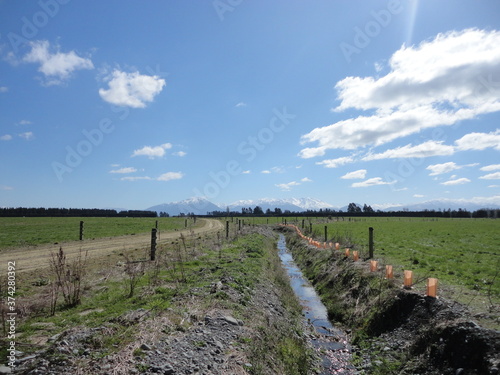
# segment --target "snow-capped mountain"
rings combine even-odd
[[[261,207],[265,212],[268,208],[273,211],[275,208],[279,208],[283,211],[288,210],[292,212],[300,212],[308,210],[315,210],[327,208],[335,208],[332,205],[323,201],[311,198],[291,198],[285,199],[263,198],[265,199],[251,200],[241,200],[234,202],[228,206],[231,211],[241,211],[241,209],[251,207],[252,209],[257,206]]]
[[[166,212],[172,216],[178,215],[182,213],[186,214],[191,213],[198,215],[205,215],[210,212],[215,211],[223,211],[228,210],[241,212],[241,208],[254,208],[257,206],[261,207],[265,212],[268,209],[274,211],[275,208],[279,208],[283,211],[288,210],[292,212],[300,212],[308,210],[317,210],[327,208],[335,209],[333,205],[320,200],[312,198],[297,198],[279,199],[267,198],[255,200],[239,200],[228,205],[222,204],[218,205],[211,202],[204,198],[198,197],[194,197],[181,201],[161,204],[147,208],[149,210],[158,212]]]
[[[384,209],[384,211],[400,211],[404,210],[413,211],[421,211],[425,210],[444,211],[449,209],[453,210],[464,209],[470,211],[474,211],[482,209],[500,209],[500,204],[493,202],[477,202],[464,200],[444,199],[440,200],[432,200],[414,204],[391,207]]]
[[[175,216],[181,213],[187,214],[189,213],[193,213],[196,215],[205,215],[210,212],[215,211],[220,211],[221,207],[218,206],[204,198],[198,197],[193,197],[188,199],[180,201],[162,204],[153,206],[146,209],[149,210],[158,212],[166,212],[171,216]]]

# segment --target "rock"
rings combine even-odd
[[[224,320],[229,323],[233,325],[237,325],[236,326],[240,325],[237,319],[234,318],[230,316],[224,316],[223,319]]]
[[[151,351],[152,349],[153,348],[148,345],[144,343],[142,345],[141,343],[140,349],[144,350],[145,351]]]
[[[6,366],[0,365],[0,374],[10,374],[12,373],[12,369],[10,367]]]

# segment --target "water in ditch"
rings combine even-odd
[[[313,326],[315,333],[315,337],[311,339],[312,346],[319,352],[322,362],[322,370],[321,375],[337,374],[348,375],[357,374],[354,368],[349,362],[351,355],[351,349],[348,343],[345,332],[334,327],[328,319],[327,310],[321,301],[314,288],[304,276],[294,261],[292,255],[286,246],[286,240],[284,235],[280,234],[277,246],[279,251],[279,255],[282,263],[289,276],[291,285],[303,308],[303,314],[308,323]]]

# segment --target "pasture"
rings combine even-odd
[[[74,241],[79,240],[80,221],[84,221],[84,239],[93,239],[145,233],[150,232],[158,219],[158,230],[169,231],[184,229],[187,221],[188,228],[195,227],[193,220],[181,217],[157,218],[143,218],[121,217],[116,218],[96,217],[1,217],[0,222],[0,249],[14,248],[59,242]]]

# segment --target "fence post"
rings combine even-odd
[[[157,230],[156,228],[153,228],[151,232],[151,245],[150,260],[153,261],[155,260],[156,246],[156,242],[157,236],[156,238]]]
[[[374,256],[374,249],[373,232],[374,231],[373,227],[369,227],[369,258],[373,258]]]
[[[238,230],[241,231],[241,219],[239,219],[238,222]]]
[[[155,227],[157,230],[158,228],[158,220],[156,220]]]
[[[226,239],[229,238],[229,222],[227,219],[226,224]]]
[[[328,230],[326,225],[325,224],[324,231],[324,242],[327,242],[328,240]]]
[[[84,221],[80,221],[80,228],[79,235],[79,239],[81,242],[84,238]]]

